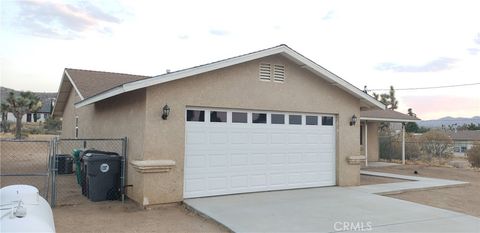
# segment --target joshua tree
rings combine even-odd
[[[10,92],[4,103],[1,103],[1,108],[2,112],[11,112],[16,119],[16,127],[15,138],[20,140],[21,136],[21,129],[22,125],[21,122],[23,115],[36,112],[41,108],[42,104],[38,97],[31,92],[20,92],[17,96],[14,92]]]

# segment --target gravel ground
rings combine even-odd
[[[478,217],[480,217],[480,171],[476,170],[468,169],[444,167],[435,167],[424,165],[407,165],[403,166],[398,166],[378,168],[373,168],[363,169],[365,170],[390,173],[414,176],[418,176],[456,180],[470,182],[470,184],[465,186],[459,187],[444,188],[422,191],[411,191],[399,194],[387,195],[391,197],[414,202],[427,205],[450,210],[459,212]],[[414,171],[418,171],[418,175],[414,175]]]

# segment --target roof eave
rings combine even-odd
[[[399,123],[406,122],[417,122],[421,120],[419,119],[405,119],[391,118],[387,118],[369,117],[360,117],[360,120],[369,121],[386,122],[401,122]]]
[[[285,45],[281,45],[276,47],[236,57],[224,60],[201,66],[161,75],[146,79],[132,82],[121,85],[106,91],[85,99],[75,104],[76,109],[116,95],[150,86],[159,84],[196,75],[235,65],[268,56],[279,54],[287,55],[293,60],[304,65],[316,74],[323,77],[333,83],[338,83],[338,87],[365,102],[370,107],[374,108],[385,109],[385,105],[344,80]]]

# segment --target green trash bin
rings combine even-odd
[[[72,154],[74,158],[75,166],[75,170],[77,181],[77,182],[80,186],[82,183],[81,165],[80,156],[82,154],[83,150],[81,149],[73,149],[72,152]]]

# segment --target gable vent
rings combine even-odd
[[[279,82],[284,82],[285,78],[285,67],[284,65],[280,65],[276,64],[274,65],[273,76],[273,80]]]
[[[271,79],[271,64],[263,63],[261,63],[260,66],[259,76],[260,80],[270,81]]]

